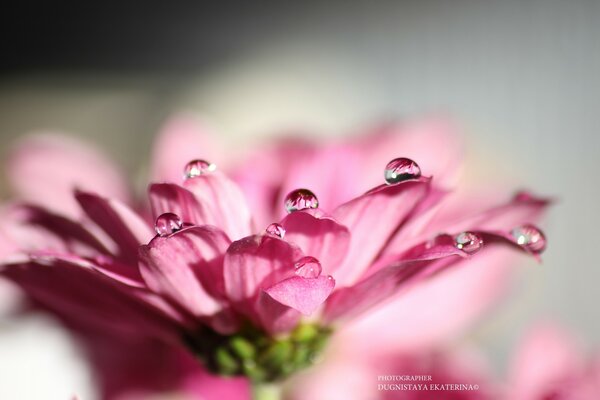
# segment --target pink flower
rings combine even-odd
[[[103,332],[122,341],[151,339],[175,346],[184,346],[203,361],[210,371],[226,375],[245,375],[256,381],[274,381],[310,364],[311,354],[319,352],[325,339],[342,324],[370,313],[387,300],[446,271],[461,269],[468,276],[470,262],[506,247],[537,256],[545,246],[545,236],[532,224],[549,202],[524,194],[490,208],[479,202],[449,200],[449,189],[455,185],[460,155],[459,141],[447,123],[435,121],[402,126],[390,125],[376,129],[371,136],[317,146],[311,143],[284,141],[248,155],[241,155],[238,165],[205,136],[194,130],[187,119],[173,120],[158,139],[152,171],[156,183],[149,185],[149,197],[154,228],[148,222],[145,209],[136,211],[125,203],[132,197],[114,166],[94,151],[60,138],[31,138],[20,145],[10,158],[9,177],[23,203],[11,207],[5,214],[6,257],[0,273],[18,283],[35,300],[79,330]],[[211,155],[211,148],[220,169],[197,158]],[[405,157],[387,166],[385,183],[382,178],[389,160]],[[223,170],[232,170],[233,181]]]

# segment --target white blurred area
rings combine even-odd
[[[276,35],[234,58],[212,66],[209,70],[183,76],[140,74],[120,76],[58,74],[23,76],[0,82],[0,132],[4,151],[9,141],[35,129],[63,130],[84,137],[110,152],[134,177],[146,168],[153,134],[172,111],[188,110],[203,117],[234,147],[289,128],[303,128],[316,136],[341,134],[383,117],[415,117],[432,112],[446,112],[464,124],[468,143],[467,178],[474,181],[509,183],[560,199],[543,225],[550,242],[542,265],[526,263],[507,301],[468,338],[482,345],[502,367],[512,345],[530,322],[539,318],[555,319],[571,327],[592,346],[600,346],[600,319],[598,313],[600,270],[596,252],[600,215],[597,204],[600,197],[598,113],[600,102],[600,3],[592,1],[557,1],[495,2],[468,1],[400,2],[371,9],[365,6],[338,13],[325,13],[291,27],[287,35]],[[93,399],[90,378],[76,352],[55,322],[39,317],[19,321],[0,319],[0,398],[65,399],[75,391],[83,399]]]

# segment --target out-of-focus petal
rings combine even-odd
[[[245,199],[244,195],[238,186],[220,171],[216,171],[212,173],[185,180],[184,187],[194,194],[198,202],[204,211],[203,215],[207,220],[200,222],[205,224],[218,226],[233,240],[247,236],[252,233],[252,219],[249,208]]]
[[[147,223],[142,220],[140,216],[124,204],[118,201],[101,197],[92,193],[77,192],[76,198],[88,217],[105,232],[114,241],[118,248],[118,256],[132,266],[137,264],[137,257],[139,244],[146,243],[154,236],[154,232]]]
[[[350,232],[346,227],[336,222],[333,218],[319,215],[312,210],[292,212],[281,221],[281,225],[285,228],[285,240],[295,244],[302,249],[304,254],[312,256],[319,260],[323,268],[324,273],[328,273],[334,270],[344,259],[348,250],[350,241]]]
[[[265,293],[280,303],[295,309],[306,315],[311,315],[327,298],[333,290],[335,283],[334,279],[330,276],[322,276],[315,278],[306,278],[297,276],[286,279],[266,289]]]
[[[416,181],[409,181],[393,186],[381,186],[337,208],[333,213],[334,218],[341,224],[349,228],[351,235],[351,239],[349,251],[344,262],[336,271],[336,280],[339,286],[346,286],[353,283],[369,266],[386,246],[388,240],[392,235],[407,219],[415,208],[424,198],[429,188],[429,180],[423,179]]]
[[[217,137],[207,126],[190,114],[179,114],[170,118],[164,125],[155,140],[152,158],[151,180],[155,182],[167,182],[178,183],[182,182],[184,168],[187,163],[195,159],[205,159],[220,166],[226,159],[223,154],[223,149],[218,145]]]
[[[38,135],[24,138],[18,143],[9,156],[7,170],[8,177],[11,185],[21,199],[47,207],[63,215],[75,216],[81,213],[72,195],[75,189],[84,190],[93,190],[105,196],[125,202],[129,201],[129,194],[123,173],[116,167],[114,163],[96,150],[81,142],[69,137],[56,135]]]
[[[222,273],[223,257],[230,242],[225,234],[216,228],[204,226],[202,227],[190,227],[165,237],[157,237],[148,244],[140,247],[140,271],[149,288],[175,301],[195,316],[210,316],[219,312],[222,308],[221,303],[212,296],[223,292],[223,277]]]

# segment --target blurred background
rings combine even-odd
[[[135,177],[147,168],[152,138],[172,111],[189,111],[202,117],[227,142],[236,147],[291,128],[301,128],[315,135],[339,135],[385,117],[409,118],[445,111],[463,124],[468,145],[467,175],[471,180],[509,183],[560,199],[543,225],[551,242],[542,265],[524,264],[510,298],[477,328],[471,339],[489,352],[499,370],[503,370],[510,349],[530,321],[549,317],[572,328],[592,348],[600,345],[599,293],[600,267],[596,253],[600,215],[597,204],[600,194],[600,141],[598,117],[600,110],[600,2],[593,0],[526,0],[486,1],[466,0],[283,2],[269,1],[260,2],[128,4],[106,2],[88,3],[25,2],[12,6],[0,16],[1,43],[0,80],[0,135],[3,157],[11,141],[33,131],[61,131],[87,139],[108,152]],[[34,316],[18,321],[0,317],[0,398],[67,398],[75,391],[84,399],[94,398],[89,372],[57,323],[48,317]],[[8,190],[2,183],[0,192],[5,199]]]

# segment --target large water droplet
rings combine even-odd
[[[322,269],[320,262],[315,258],[310,256],[306,256],[297,261],[295,265],[295,274],[302,277],[307,278],[316,278],[320,276]]]
[[[160,236],[166,236],[171,234],[181,229],[183,225],[182,221],[179,216],[173,213],[165,213],[156,218],[155,225],[155,229],[156,233]]]
[[[396,184],[407,180],[419,178],[421,175],[421,169],[415,161],[407,158],[395,158],[386,165],[384,176],[385,174],[385,182],[389,185]]]
[[[216,165],[204,160],[200,159],[196,159],[189,162],[185,165],[184,170],[184,179],[188,179],[212,172],[216,170]]]
[[[535,226],[530,224],[527,224],[514,228],[510,233],[516,243],[530,251],[534,253],[538,254],[544,251],[546,247],[547,241],[544,234],[540,229]]]
[[[483,239],[479,235],[472,232],[462,232],[455,237],[455,247],[469,254],[473,254],[480,250],[483,246]]]
[[[266,228],[266,232],[267,234],[281,238],[283,238],[286,232],[283,226],[277,223],[272,223]]]
[[[318,208],[319,203],[317,198],[314,193],[307,189],[297,189],[287,194],[285,201],[285,207],[289,214],[290,212],[307,209],[313,209]]]

